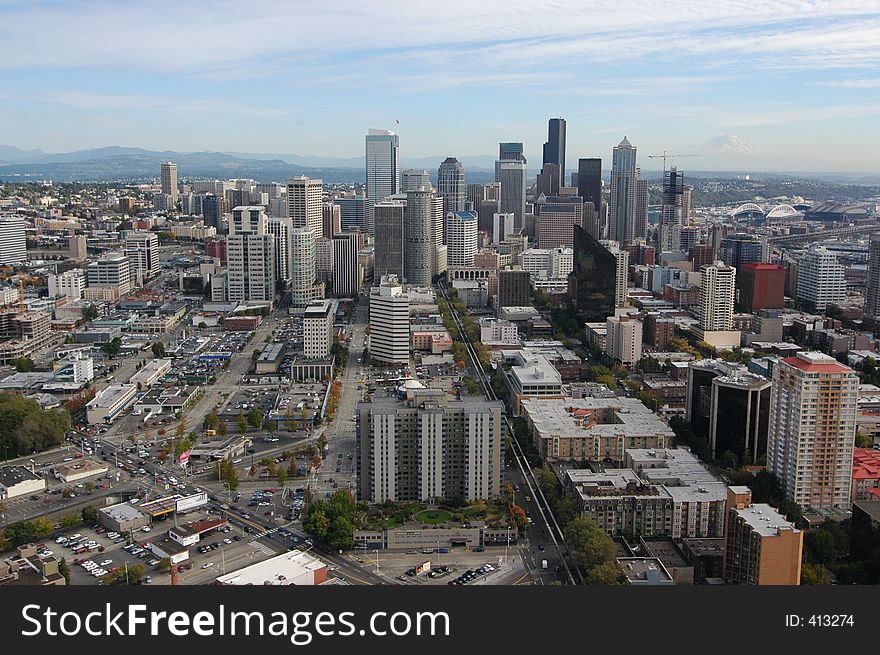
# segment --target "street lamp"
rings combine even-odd
[[[376,568],[375,572],[378,577],[379,571],[379,560],[378,549],[375,549],[374,552],[376,557],[375,562]]]

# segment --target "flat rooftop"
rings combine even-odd
[[[727,486],[713,475],[697,457],[686,448],[677,449],[630,449],[626,451],[627,462],[639,475],[642,480],[655,484],[663,485],[676,501],[685,502],[705,502],[727,500]]]
[[[0,485],[9,488],[26,481],[35,481],[42,480],[42,477],[34,473],[29,469],[24,466],[5,466],[0,468]]]
[[[326,566],[323,562],[307,553],[297,550],[293,550],[217,578],[218,583],[226,585],[257,585],[261,586],[274,585],[284,585],[288,579],[294,579],[308,571],[313,572],[320,570]]]
[[[522,402],[523,413],[527,414],[541,438],[548,438],[559,435],[576,436],[582,431],[601,436],[614,436],[618,435],[635,436],[644,435],[648,436],[663,435],[669,438],[675,437],[672,429],[636,398],[618,397],[588,397],[581,398],[545,399],[537,398],[527,399]]]
[[[736,513],[752,528],[752,530],[763,536],[777,536],[779,529],[787,529],[794,530],[793,525],[789,522],[774,508],[767,504],[762,503],[758,503],[742,509],[735,509]]]
[[[146,515],[136,507],[126,502],[99,509],[100,512],[119,522],[137,520],[142,518]]]
[[[127,395],[132,393],[136,386],[129,384],[123,384],[121,385],[112,385],[99,392],[96,397],[89,402],[87,406],[93,408],[110,408]]]

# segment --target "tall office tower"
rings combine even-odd
[[[0,265],[7,266],[21,264],[27,261],[25,223],[23,219],[12,216],[0,216]]]
[[[133,283],[140,287],[143,286],[144,282],[157,276],[160,272],[158,235],[150,232],[137,231],[129,233],[126,237],[125,255],[129,258]]]
[[[727,331],[732,329],[734,300],[735,296],[736,269],[717,260],[712,264],[701,267],[701,280],[699,297],[700,305],[700,328],[705,331]]]
[[[869,254],[868,275],[865,306],[865,316],[875,321],[880,319],[880,235],[876,234],[872,234],[870,238],[869,249]]]
[[[499,212],[499,200],[487,200],[480,202],[478,213],[479,216],[478,225],[480,232],[491,232],[494,227],[493,216]],[[511,222],[511,233],[513,233],[513,225]]]
[[[473,267],[478,245],[478,217],[476,212],[470,211],[449,212],[446,217],[447,264],[449,268]]]
[[[614,315],[617,304],[619,287],[618,280],[618,258],[579,225],[574,227],[574,255],[573,270],[568,279],[569,298],[578,318],[585,322],[605,321],[608,316]],[[625,279],[622,283],[625,289]]]
[[[435,244],[433,234],[433,218],[435,203],[435,197],[432,191],[424,187],[407,192],[406,222],[404,232],[405,236],[404,259],[405,280],[408,285],[419,286],[430,286],[434,268],[435,250]]]
[[[728,490],[725,506],[726,513],[724,533],[725,537],[722,564],[724,583],[731,585],[800,585],[804,532],[798,529],[774,508],[767,504],[752,502],[751,490],[744,486],[730,486]]]
[[[479,212],[480,205],[485,198],[485,186],[482,184],[466,184],[466,202],[471,204],[473,209],[471,210]]]
[[[391,365],[408,364],[410,359],[409,298],[404,292],[404,288],[397,277],[392,274],[380,277],[380,286],[371,288],[369,310],[369,326],[370,332],[369,353],[373,360]]]
[[[131,292],[131,276],[129,259],[122,253],[117,252],[104,254],[97,260],[89,264],[87,268],[88,287],[112,287],[117,289],[119,297]]]
[[[554,164],[559,166],[558,184],[563,186],[565,177],[566,133],[566,121],[561,118],[551,118],[548,124],[548,141],[544,143],[543,150],[543,165],[550,164]]]
[[[429,188],[432,187],[430,176],[430,172],[426,169],[408,169],[403,171],[402,178],[401,193],[405,193],[411,190],[415,190],[421,187]]]
[[[464,211],[464,205],[466,198],[465,178],[463,165],[454,157],[447,157],[440,165],[438,169],[438,176],[437,195],[444,200],[444,216],[452,212]]]
[[[797,274],[797,302],[808,311],[824,313],[829,304],[840,305],[846,298],[845,267],[839,263],[837,257],[826,248],[819,245],[813,244],[798,263]]]
[[[333,271],[333,240],[330,238],[323,237],[315,240],[315,263],[316,281],[326,285],[332,281]]]
[[[365,196],[361,195],[356,195],[351,197],[336,198],[335,203],[340,207],[341,221],[341,231],[347,231],[358,230],[362,232],[366,232],[367,201]]]
[[[781,360],[774,368],[769,425],[767,469],[775,475],[787,499],[793,501],[807,512],[851,507],[851,480],[859,381],[857,374],[828,355],[816,352],[799,352],[796,356]]]
[[[316,240],[313,232],[309,228],[290,228],[291,273],[291,299],[290,303],[292,307],[305,307],[313,301],[324,298],[324,285],[317,281]]]
[[[499,157],[495,164],[495,182],[501,182],[500,167],[502,162],[509,161],[518,161],[526,163],[526,159],[523,153],[523,144],[520,142],[503,142],[499,144]]]
[[[682,225],[694,225],[693,206],[693,187],[688,186],[684,186],[682,192]]]
[[[647,234],[649,194],[648,180],[640,179],[638,167],[635,182],[634,222],[633,227],[633,239],[643,239]]]
[[[305,309],[303,316],[303,355],[307,358],[322,358],[329,356],[333,343],[333,330],[334,314],[332,310],[333,302],[328,300],[311,302]]]
[[[336,296],[348,298],[355,297],[359,291],[360,285],[360,279],[358,265],[358,235],[351,233],[342,233],[333,236],[333,268],[334,272],[333,287]]]
[[[206,226],[215,227],[220,234],[223,230],[223,214],[225,213],[227,205],[223,196],[211,194],[207,194],[203,197],[202,204],[202,215]]]
[[[737,270],[737,286],[738,292],[737,305],[745,311],[753,313],[768,309],[784,309],[784,301],[785,279],[786,273],[785,268],[776,264],[758,263],[748,263]]]
[[[418,390],[404,400],[384,398],[358,404],[357,413],[358,484],[359,498],[376,503],[389,501],[432,502],[439,498],[455,498],[471,500],[494,498],[500,491],[501,451],[503,447],[501,420],[503,403],[472,398],[449,400],[446,393],[435,390]]]
[[[251,196],[250,190],[246,188],[236,187],[238,188],[226,189],[224,196],[228,206],[233,208],[241,206],[257,206],[255,205],[251,205],[250,195]]]
[[[228,265],[226,282],[227,290],[227,300],[231,302],[260,301],[273,301],[275,292],[275,248],[274,237],[266,231],[266,217],[262,206],[241,206],[233,209],[227,246]]]
[[[621,248],[619,243],[615,241],[600,240],[600,244],[615,257],[614,298],[614,304],[615,308],[624,307],[627,305],[627,285],[629,261],[629,251]]]
[[[397,276],[399,280],[404,280],[406,201],[398,200],[387,200],[376,204],[374,211],[375,245],[374,278],[379,279],[384,275],[392,274]]]
[[[289,214],[292,228],[308,227],[317,238],[323,236],[323,185],[322,180],[299,176],[288,180],[287,191]]]
[[[625,314],[618,317],[607,317],[606,322],[606,345],[605,354],[612,359],[618,361],[625,366],[630,366],[641,360],[643,326],[641,322]]]
[[[291,278],[291,271],[292,261],[290,246],[291,233],[292,227],[290,217],[276,217],[267,219],[267,233],[273,235],[275,255],[274,264],[274,271],[276,282],[286,288]]]
[[[583,201],[579,196],[569,197],[552,196],[546,198],[544,202],[539,205],[540,213],[536,218],[536,234],[538,247],[544,249],[551,249],[560,246],[573,247],[573,229],[574,225],[583,226]]]
[[[515,217],[515,229],[520,230],[524,227],[526,198],[526,180],[527,168],[524,160],[518,161],[511,160],[500,162],[499,172],[501,185],[501,196],[499,206],[500,213],[513,213]]]
[[[374,205],[388,197],[400,192],[399,135],[393,132],[384,130],[370,129],[365,137],[366,159],[366,195],[367,201],[365,230],[369,235],[374,235],[373,210]]]
[[[511,235],[515,234],[514,224],[515,218],[514,214],[510,213],[494,213],[493,218],[492,235],[494,244],[498,244],[505,240]]]
[[[332,202],[328,202],[322,204],[322,216],[323,222],[322,235],[326,238],[332,238],[333,235],[342,232],[341,211],[340,206]]]
[[[636,150],[625,137],[613,150],[610,194],[609,205],[609,238],[622,242],[632,240],[637,236],[635,230],[635,202],[637,173],[636,172]]]
[[[78,260],[84,259],[88,256],[87,247],[87,237],[84,235],[71,234],[68,238],[68,244],[69,256],[71,259]],[[0,219],[0,230],[2,230],[2,219]],[[6,241],[4,234],[4,238],[0,239],[0,242]]]
[[[495,182],[490,182],[483,185],[484,189],[484,201],[493,201],[500,202],[501,194],[501,181],[493,181]]]
[[[765,238],[750,234],[734,234],[720,238],[720,260],[738,269],[748,263],[759,263],[769,261],[769,244]]]
[[[559,164],[545,163],[541,171],[537,176],[536,191],[537,195],[552,196],[559,196],[561,187],[560,168]]]
[[[680,236],[683,223],[682,214],[683,176],[677,171],[676,167],[672,167],[664,172],[664,176],[662,192],[662,199],[659,232],[659,247],[661,251],[679,250],[680,244]],[[647,183],[645,182],[645,192],[647,192]]]
[[[172,196],[173,201],[177,202],[179,195],[177,168],[176,164],[170,161],[161,164],[161,180],[162,194]]]
[[[503,270],[498,272],[498,294],[497,307],[522,307],[530,305],[531,301],[531,292],[530,275],[528,271],[520,270]]]
[[[601,211],[602,201],[602,179],[601,158],[580,158],[578,162],[577,182],[578,194],[582,198],[585,203],[592,203],[593,208],[597,215]]]

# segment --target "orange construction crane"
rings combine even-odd
[[[25,312],[24,295],[24,280],[20,274],[18,279],[19,295],[19,316]]]

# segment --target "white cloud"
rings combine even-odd
[[[855,89],[871,89],[880,88],[880,78],[876,78],[872,79],[852,79],[825,81],[816,83],[816,86],[832,88]]]

